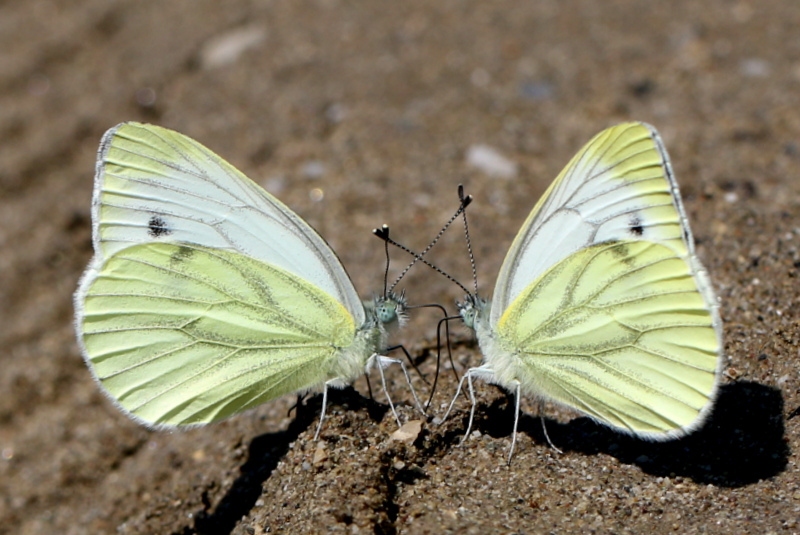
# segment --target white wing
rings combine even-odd
[[[673,249],[679,257],[690,263],[701,291],[710,307],[715,305],[713,294],[705,272],[694,256],[693,241],[677,187],[663,143],[654,128],[642,123],[626,123],[605,130],[593,138],[569,163],[539,200],[516,237],[504,261],[497,280],[492,302],[490,321],[494,327],[502,314],[521,292],[549,268],[580,249],[611,240],[634,239],[661,243]]]
[[[116,252],[134,244],[162,241],[195,243],[206,247],[234,251],[280,267],[314,284],[338,300],[352,315],[358,326],[365,321],[364,309],[349,277],[335,254],[321,237],[300,217],[228,163],[199,143],[179,133],[156,126],[136,123],[123,123],[109,130],[101,142],[96,172],[93,208],[95,258],[93,266],[100,266]]]

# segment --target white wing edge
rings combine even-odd
[[[641,124],[649,130],[653,139],[662,158],[665,173],[669,182],[673,200],[675,204],[682,221],[683,238],[688,250],[688,263],[693,277],[710,313],[718,344],[716,378],[712,391],[709,396],[709,401],[692,424],[682,429],[687,434],[702,426],[712,412],[714,405],[714,401],[718,395],[720,383],[725,362],[723,331],[722,321],[719,310],[720,306],[720,300],[713,288],[710,276],[696,254],[695,249],[695,242],[679,189],[666,148],[660,135],[652,125],[642,122]]]

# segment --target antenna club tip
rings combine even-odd
[[[373,234],[384,240],[388,240],[389,236],[389,226],[384,224],[381,228],[376,228],[372,230]]]

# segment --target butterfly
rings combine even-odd
[[[469,369],[461,381],[467,380],[472,401],[468,433],[476,410],[471,379],[479,378],[516,394],[516,413],[509,463],[515,444],[521,394],[571,408],[616,431],[655,441],[678,438],[698,428],[710,413],[718,386],[722,346],[722,330],[717,301],[707,273],[696,256],[692,235],[666,150],[655,128],[643,123],[624,123],[602,131],[578,152],[538,201],[511,245],[500,270],[491,302],[470,293],[458,309],[465,324],[474,330],[483,355],[481,366]]]
[[[92,206],[94,255],[75,293],[76,332],[86,364],[109,397],[132,418],[151,427],[195,426],[216,422],[283,395],[296,392],[323,391],[323,405],[317,435],[322,426],[329,387],[341,388],[375,365],[381,372],[387,364],[403,362],[383,356],[389,331],[405,320],[406,299],[391,292],[363,305],[340,260],[322,238],[295,213],[205,146],[179,133],[156,126],[131,122],[118,125],[105,133],[99,149]]]

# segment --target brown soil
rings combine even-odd
[[[0,4],[0,533],[418,533],[800,533],[800,418],[799,331],[800,211],[800,3],[783,1],[555,2],[405,1],[401,2],[287,1],[166,2],[38,0]],[[421,249],[455,208],[458,182],[473,194],[472,235],[483,293],[488,294],[507,247],[538,196],[581,144],[605,126],[635,118],[659,127],[672,156],[701,257],[714,279],[725,324],[725,379],[713,418],[702,430],[682,440],[657,445],[627,438],[549,407],[547,429],[561,456],[546,445],[534,403],[526,403],[515,459],[506,467],[513,411],[505,394],[480,382],[477,431],[462,445],[467,403],[441,427],[427,422],[413,444],[389,440],[396,427],[380,390],[370,402],[364,380],[335,397],[319,443],[312,441],[321,400],[313,398],[287,416],[294,399],[280,400],[217,425],[176,433],[146,431],[117,411],[99,392],[81,358],[73,335],[71,294],[91,255],[89,211],[95,153],[102,132],[124,119],[166,125],[201,140],[278,195],[329,239],[365,298],[382,288],[383,249],[369,230],[386,221],[401,241]],[[420,310],[399,337],[426,373],[433,372],[436,314]],[[415,268],[403,283],[413,303],[452,303],[462,292],[430,271]],[[474,144],[488,144],[519,165],[514,178],[491,177],[467,165],[465,155]],[[452,231],[430,257],[461,280],[471,280],[460,231]],[[481,361],[467,331],[454,329],[458,369]],[[416,418],[402,376],[392,369],[389,389],[405,418]],[[443,374],[432,410],[438,416],[456,388],[451,373]],[[251,45],[225,62],[212,54],[238,35]]]

